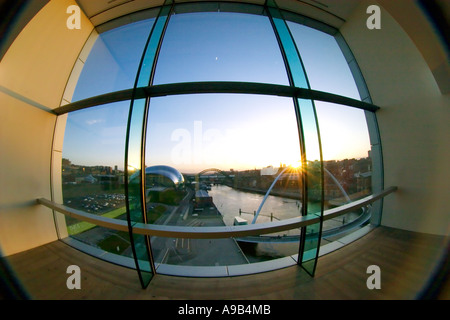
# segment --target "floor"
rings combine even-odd
[[[136,271],[105,262],[87,255],[59,241],[8,257],[9,266],[14,272],[31,299],[44,300],[106,299],[110,300],[175,299],[216,300],[229,299],[274,300],[291,300],[295,299],[308,300],[316,299],[349,300],[365,300],[418,299],[423,289],[430,284],[439,285],[440,293],[430,297],[440,299],[450,299],[450,288],[448,279],[428,282],[434,272],[447,243],[445,238],[384,227],[373,229],[369,234],[347,246],[319,258],[315,277],[311,278],[302,268],[296,266],[254,275],[223,278],[191,278],[156,275],[146,289],[141,289]],[[66,273],[68,265],[79,265],[81,272],[81,288],[71,290],[67,288],[66,282],[70,274]],[[371,264],[379,267],[380,289],[368,289],[367,284],[369,276],[372,280],[376,274],[368,273],[368,268]]]

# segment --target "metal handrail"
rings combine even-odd
[[[176,226],[164,225],[146,224],[137,222],[132,224],[132,232],[136,234],[173,238],[208,239],[217,239],[233,237],[243,237],[247,236],[267,234],[299,228],[314,224],[320,222],[321,216],[314,214],[273,222],[246,225],[232,226],[206,227]],[[120,231],[128,231],[128,222],[124,220],[120,220],[96,215],[62,205],[44,198],[38,198],[37,203],[76,219],[92,223],[99,226]],[[380,192],[341,206],[324,211],[323,220],[325,221],[356,210],[372,203],[396,191],[398,187],[390,187]]]

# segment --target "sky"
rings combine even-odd
[[[146,165],[166,164],[185,172],[197,172],[206,168],[233,169],[238,170],[297,163],[300,159],[298,131],[292,99],[288,98],[261,95],[197,94],[153,98],[150,102],[146,150]],[[241,81],[271,83],[287,85],[288,81],[283,61],[273,30],[267,17],[247,14],[209,12],[172,15],[164,40],[155,73],[154,84],[195,81]],[[75,92],[73,101],[114,90],[121,90],[132,86],[141,53],[153,21],[146,20],[101,34],[87,60]],[[63,152],[63,156],[76,164],[117,166],[123,169],[126,126],[130,101],[125,101],[73,112],[68,117]],[[302,25],[288,23],[301,55],[312,89],[330,92],[358,99],[359,95],[347,64],[333,37]],[[324,160],[365,157],[370,147],[364,114],[361,110],[316,101],[323,150]],[[316,151],[307,155],[310,160],[319,159]],[[129,162],[138,161],[137,157]]]
[[[233,169],[238,170],[260,168],[271,165],[278,166],[282,163],[292,164],[300,160],[300,154],[298,132],[295,115],[291,99],[279,97],[255,95],[202,94],[200,95],[190,95],[163,97],[151,100],[150,107],[147,140],[146,157],[148,165],[154,165],[167,162],[182,171],[195,173],[207,168],[217,168],[223,170]],[[170,113],[165,111],[169,109]]]
[[[142,52],[154,21],[154,19],[147,19],[110,30],[99,35],[85,63],[72,98],[72,102],[84,99],[90,97],[110,92],[132,88],[134,84]]]

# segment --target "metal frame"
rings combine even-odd
[[[310,182],[308,157],[310,144],[305,142],[304,122],[305,118],[312,115],[312,119],[305,120],[314,122],[314,139],[318,139],[312,145],[318,144],[320,167],[320,187],[321,191],[320,200],[320,211],[314,214],[319,217],[318,221],[313,226],[312,224],[301,228],[297,263],[308,273],[312,276],[314,275],[317,262],[322,234],[324,203],[324,179],[322,149],[319,126],[314,101],[309,98],[293,98],[293,100],[298,125],[302,168],[301,174],[302,184],[302,200],[303,204],[301,213],[303,217],[310,214],[309,199]],[[282,54],[291,87],[300,87],[303,89],[310,90],[310,85],[302,59],[296,43],[282,13],[274,0],[266,0],[264,5]],[[306,236],[311,228],[318,228],[318,237],[306,244]]]
[[[192,82],[157,85],[124,90],[101,95],[74,102],[54,109],[53,112],[58,115],[62,115],[71,112],[104,104],[129,100],[133,97],[136,99],[176,95],[193,94],[224,93],[269,95],[321,101],[343,105],[372,112],[376,112],[380,108],[374,104],[358,100],[335,94],[315,90],[283,85],[247,82],[217,81],[209,82]]]
[[[125,171],[124,169],[126,206],[128,229],[129,236],[135,262],[142,288],[147,287],[156,271],[150,239],[149,235],[144,235],[145,253],[144,251],[145,259],[139,259],[134,237],[138,234],[133,231],[133,224],[130,207],[131,196],[130,198],[128,162],[129,157],[131,128],[134,116],[140,121],[140,126],[136,129],[140,131],[140,165],[139,194],[134,194],[139,198],[140,218],[141,222],[147,225],[147,214],[145,194],[145,153],[148,111],[150,100],[147,96],[142,114],[134,113],[140,109],[134,109],[135,102],[144,100],[137,95],[137,87],[142,83],[151,86],[153,79],[157,60],[164,35],[166,29],[171,15],[173,11],[174,3],[170,0],[166,0],[165,4],[161,8],[147,40],[145,47],[138,69],[134,86],[131,93],[129,117],[127,127],[125,150]],[[149,268],[150,278],[144,279],[143,271],[140,267],[140,260],[149,264]],[[154,47],[155,42],[158,44]]]

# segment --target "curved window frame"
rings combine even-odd
[[[225,2],[188,3],[200,11],[213,11],[224,6],[236,12],[241,12],[258,14],[265,13],[271,20],[274,31],[279,41],[280,49],[284,55],[286,68],[291,80],[289,85],[282,85],[259,83],[219,81],[211,82],[195,82],[152,85],[156,63],[166,27],[176,6],[182,6],[187,4],[176,4],[168,0],[164,6],[150,9],[159,12],[146,45],[134,87],[93,97],[70,103],[70,90],[76,83],[79,70],[75,67],[67,86],[60,107],[53,111],[59,116],[55,128],[52,161],[52,201],[40,200],[40,203],[53,208],[56,228],[60,239],[65,239],[64,223],[59,212],[68,214],[66,209],[59,207],[55,203],[62,202],[60,177],[61,173],[61,151],[66,117],[69,112],[119,101],[131,100],[129,125],[127,138],[132,130],[138,134],[141,127],[140,140],[141,145],[133,148],[140,151],[141,167],[145,166],[145,138],[148,102],[153,97],[183,94],[214,93],[237,93],[271,95],[292,98],[299,111],[297,118],[300,128],[302,116],[298,103],[303,100],[310,101],[316,123],[317,119],[314,110],[314,100],[329,102],[360,109],[365,111],[369,134],[371,140],[373,168],[372,193],[378,195],[370,199],[372,207],[371,225],[377,226],[381,223],[382,197],[396,189],[392,188],[383,191],[383,169],[380,137],[375,112],[380,108],[372,103],[369,92],[353,54],[338,30],[325,24],[293,12],[278,9],[274,2],[270,1],[263,6]],[[280,36],[280,26],[285,25],[287,30],[286,37],[295,45],[286,24],[286,20],[305,25],[334,36],[345,57],[356,83],[362,100],[358,100],[326,92],[309,89],[309,85],[297,86],[291,73],[299,71],[289,70],[289,56],[292,52],[286,53],[286,44]],[[141,285],[145,288],[151,280],[151,275],[157,272],[153,262],[150,242],[147,238],[156,230],[144,221],[132,221],[129,216],[127,228],[131,236],[138,234],[146,237],[147,249],[146,261],[150,266],[150,276],[145,279],[141,274],[138,260],[135,253],[135,268],[138,269]],[[307,210],[306,205],[299,226],[306,229],[313,223],[317,223],[319,235],[316,245],[314,257],[303,260],[304,248],[300,248],[296,263],[301,264],[313,260],[312,267],[304,267],[313,277],[319,252],[321,235],[321,226],[324,219],[324,212],[323,208],[318,216]],[[133,101],[145,101],[145,108],[141,108],[143,113],[136,115],[142,126],[131,128],[132,119]],[[210,232],[200,230],[198,235],[186,234],[186,230],[178,230],[169,226],[165,237],[172,232],[184,232],[184,237],[211,237]],[[145,194],[144,187],[145,173],[141,177],[141,190],[138,196],[139,202],[145,213]],[[219,227],[217,237],[227,237],[228,227]],[[249,234],[265,234],[272,230],[270,226],[266,229],[257,231],[251,230]],[[326,219],[339,214],[332,210],[325,213]],[[280,267],[276,262],[271,262],[270,270]],[[305,174],[305,188],[302,195],[307,195],[307,179]],[[84,49],[92,48],[92,43],[88,40]],[[131,198],[126,184],[127,204]],[[320,134],[317,127],[317,138],[320,146]],[[302,161],[306,168],[307,159],[303,157]],[[302,61],[297,49],[297,60]],[[301,134],[300,141],[304,145],[304,138]],[[127,156],[125,156],[125,168],[127,168]],[[125,155],[130,150],[127,144]],[[128,182],[127,173],[124,180]],[[306,154],[303,148],[302,157]],[[351,206],[360,202],[353,202]],[[345,211],[348,208],[339,208]],[[274,19],[279,20],[275,24]]]

